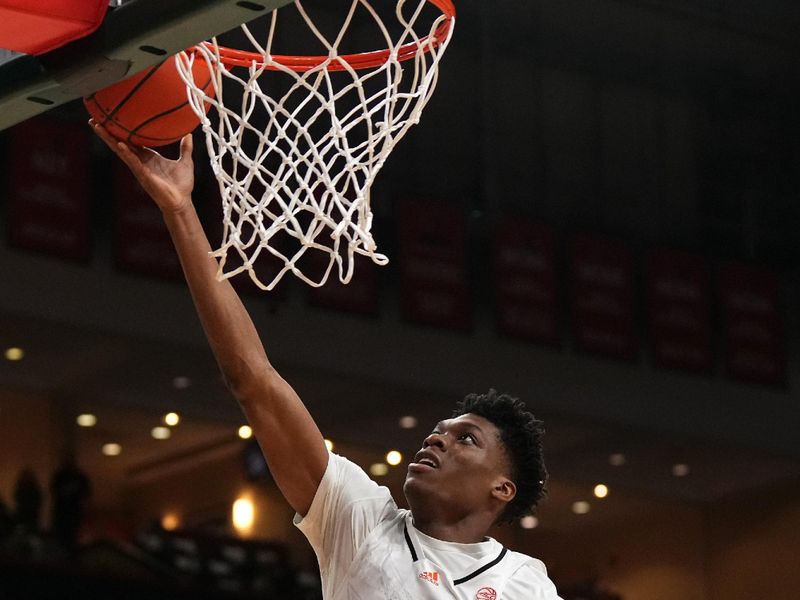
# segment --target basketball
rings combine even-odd
[[[143,71],[129,78],[94,93],[84,99],[84,104],[94,120],[105,127],[108,132],[120,140],[133,145],[152,147],[163,146],[177,141],[195,129],[201,122],[188,102],[186,86],[177,70],[174,59],[170,58],[161,64]],[[194,82],[201,84],[205,95],[213,97],[214,91],[208,66],[204,60],[198,58],[193,64]],[[206,102],[204,106],[207,113],[210,104]]]

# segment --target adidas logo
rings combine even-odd
[[[439,576],[438,572],[434,571],[424,572],[420,573],[419,578],[429,582],[438,587]]]

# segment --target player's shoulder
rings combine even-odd
[[[360,484],[368,488],[384,490],[388,492],[388,488],[379,485],[367,475],[367,473],[360,466],[343,456],[334,453],[330,453],[328,470],[331,472],[331,476],[341,482],[345,482],[351,484]]]
[[[544,563],[539,559],[517,552],[509,551],[509,561],[507,565],[508,578],[504,595],[510,599],[525,598],[532,598],[552,600],[560,600],[555,585],[549,577]]]
[[[513,571],[516,575],[534,579],[549,578],[545,564],[541,560],[520,552],[509,550],[507,554],[508,566],[509,570]]]
[[[332,486],[346,490],[347,504],[386,504],[387,509],[398,509],[389,489],[385,486],[381,486],[371,479],[361,467],[343,456],[331,453],[329,460],[329,474],[326,473],[326,477],[330,477]]]

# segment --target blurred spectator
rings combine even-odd
[[[42,490],[35,473],[31,469],[27,468],[21,471],[16,482],[14,492],[14,518],[17,527],[28,533],[38,532],[43,497]]]
[[[56,470],[51,480],[50,487],[52,499],[52,532],[58,542],[66,552],[71,552],[76,548],[81,527],[85,515],[86,503],[91,494],[91,487],[89,479],[77,465],[72,457],[68,457]]]

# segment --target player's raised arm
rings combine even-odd
[[[211,248],[197,216],[191,197],[194,181],[191,135],[184,137],[181,143],[181,157],[175,161],[167,159],[152,150],[128,146],[115,140],[101,127],[93,124],[93,129],[103,140],[129,167],[140,183],[160,208],[176,249],[199,316],[209,342],[228,385],[244,410],[264,453],[273,477],[287,501],[300,515],[306,515],[327,466],[328,454],[320,431],[295,391],[277,372],[270,363],[255,327],[243,304],[228,281],[217,282],[215,261],[209,256]]]

